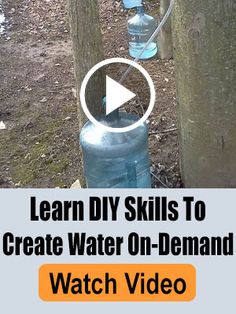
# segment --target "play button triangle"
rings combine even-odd
[[[120,107],[127,102],[137,96],[135,94],[125,87],[120,84],[119,83],[108,76],[106,76],[106,115],[110,114],[112,112]]]

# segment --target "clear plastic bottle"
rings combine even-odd
[[[90,122],[87,122],[82,129],[80,136],[80,143],[82,147],[84,168],[88,188],[151,188],[151,183],[150,168],[148,148],[148,133],[146,123],[131,131],[122,133],[116,133],[108,132]],[[111,127],[124,127],[130,125],[140,119],[138,117],[122,112],[114,119],[103,118],[99,119],[102,123],[110,126]]]
[[[145,13],[143,5],[141,5],[136,7],[136,15],[129,20],[128,23],[129,45],[129,53],[131,57],[135,58],[139,57],[139,58],[144,60],[149,59],[156,55],[157,51],[158,51],[157,47],[157,43],[154,41],[149,44],[140,57],[139,56],[145,45],[153,34],[157,27],[157,21],[152,17],[146,14]]]
[[[124,7],[127,9],[133,8],[138,6],[142,4],[142,0],[123,0]]]

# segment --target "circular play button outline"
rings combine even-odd
[[[82,83],[80,91],[80,100],[82,108],[85,114],[90,121],[94,124],[100,127],[109,132],[117,133],[121,133],[126,132],[133,130],[143,124],[148,118],[154,108],[156,96],[154,84],[148,72],[140,65],[134,61],[123,58],[111,58],[102,61],[98,63],[88,71]],[[144,115],[135,123],[129,126],[121,128],[114,128],[104,125],[94,118],[87,107],[85,94],[87,85],[91,77],[95,72],[101,68],[106,65],[112,64],[113,63],[123,63],[132,66],[142,73],[146,80],[149,86],[150,90],[150,100],[148,108]]]

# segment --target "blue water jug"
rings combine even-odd
[[[89,122],[87,122],[82,129],[80,135],[80,142],[83,153],[83,157],[84,171],[88,188],[151,188],[151,183],[150,168],[148,148],[148,133],[146,123],[131,131],[120,133],[115,133],[109,132],[100,127]],[[138,121],[140,118],[123,112],[116,118],[103,117],[97,120],[111,127],[121,128],[132,124]]]
[[[123,0],[124,7],[127,9],[133,8],[137,6],[142,4],[142,0]]]
[[[139,58],[144,60],[149,59],[156,55],[158,50],[156,41],[154,40],[149,44],[140,56],[141,51],[144,49],[145,45],[148,41],[156,29],[158,25],[156,20],[152,17],[146,14],[145,15],[144,7],[141,5],[136,8],[136,15],[129,20],[128,23],[129,45],[129,53],[131,57],[135,58],[139,57]]]

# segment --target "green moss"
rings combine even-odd
[[[24,186],[28,184],[37,178],[37,172],[30,167],[26,168],[25,164],[21,164],[23,165],[18,165],[14,167],[12,173],[12,177],[15,183],[19,183],[22,186]]]
[[[45,170],[47,174],[53,174],[62,173],[67,167],[69,162],[68,161],[66,157],[65,156],[63,160],[55,161],[50,163]]]
[[[31,160],[39,158],[44,154],[46,155],[48,152],[48,147],[46,142],[39,142],[39,144],[35,144],[32,148],[29,154],[30,154],[30,158]]]
[[[47,119],[39,112],[34,113],[32,120],[34,128],[29,130],[29,136],[28,134],[28,130],[23,128],[22,124],[27,123],[27,119],[24,118],[29,115],[28,107],[27,103],[22,104],[22,110],[16,113],[15,119],[21,122],[13,128],[2,132],[0,139],[0,158],[4,164],[9,164],[10,177],[15,184],[19,183],[20,187],[40,187],[42,182],[47,181],[49,186],[55,186],[64,187],[66,182],[63,182],[65,172],[70,162],[70,152],[64,148],[56,136],[60,134],[62,129],[62,118],[54,119]],[[61,115],[62,117],[71,116],[76,110],[76,106],[65,106]]]

